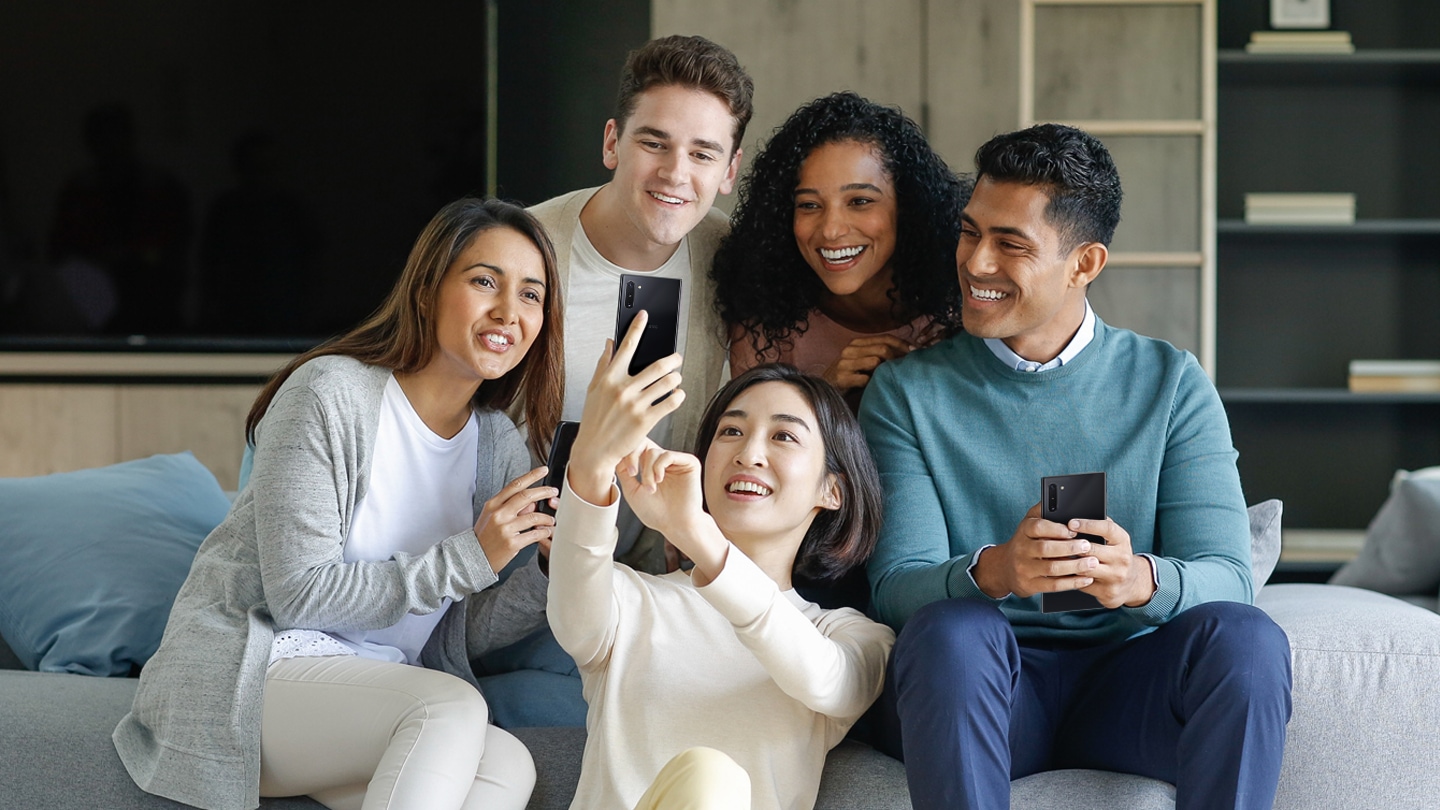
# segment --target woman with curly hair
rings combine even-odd
[[[961,213],[972,184],[956,176],[931,148],[917,125],[901,112],[845,91],[814,100],[797,110],[775,132],[743,181],[730,232],[718,249],[711,269],[720,315],[730,326],[732,375],[769,361],[787,362],[836,384],[854,409],[872,371],[881,363],[951,334],[960,328],[955,254]]]

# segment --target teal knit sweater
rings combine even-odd
[[[1226,416],[1215,389],[1192,356],[1163,342],[1097,322],[1094,340],[1067,365],[1037,374],[1010,370],[977,338],[964,334],[879,367],[864,395],[859,417],[880,470],[885,496],[885,520],[869,573],[879,618],[898,629],[925,604],[952,597],[985,597],[967,571],[977,548],[1009,540],[1028,509],[1040,501],[1041,476],[1106,471],[1109,515],[1131,535],[1133,551],[1155,554],[1159,589],[1144,607],[1042,615],[1039,596],[997,600],[1020,639],[1058,638],[1097,643],[1120,640],[1152,629],[1191,607],[1209,601],[1252,601],[1248,520]]]

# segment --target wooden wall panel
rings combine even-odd
[[[1106,268],[1090,287],[1088,297],[1096,313],[1108,324],[1129,329],[1141,334],[1163,339],[1198,356],[1200,346],[1199,323],[1199,272],[1197,268],[1112,267]]]
[[[1200,119],[1202,15],[1198,6],[1044,6],[1036,8],[1036,83],[1035,112],[1037,120],[1138,119]]]
[[[112,385],[17,384],[0,384],[0,477],[19,477],[64,472],[110,464],[120,460],[116,414],[117,387]]]
[[[18,384],[0,384],[0,477],[32,476],[97,467],[160,453],[190,451],[215,474],[222,488],[235,489],[243,446],[243,420],[260,387],[256,385],[160,385]]]
[[[158,453],[173,453],[189,450],[213,473],[224,490],[236,489],[243,448],[243,425],[260,385],[134,385],[122,387],[119,393],[118,414],[121,459],[141,458]]]
[[[699,34],[730,48],[755,81],[755,111],[742,148],[750,156],[797,107],[813,99],[840,90],[852,90],[875,101],[899,106],[914,119],[921,119],[923,50],[921,43],[923,0],[734,0],[723,4],[690,0],[655,0],[652,6],[652,35]],[[728,212],[733,206],[734,197],[717,199],[717,205]]]
[[[1124,195],[1121,218],[1111,249],[1115,251],[1201,251],[1200,138],[1183,136],[1108,136],[1101,138],[1109,150],[1119,171]]]
[[[1018,80],[1019,3],[1014,0],[930,0],[926,17],[928,136],[932,145],[957,172],[972,173],[974,152],[994,135],[1015,130],[1019,121]]]

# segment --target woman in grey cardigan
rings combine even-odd
[[[253,809],[261,796],[310,795],[330,808],[524,808],[534,783],[533,763],[520,741],[491,725],[468,659],[523,637],[544,621],[546,583],[533,556],[500,581],[498,573],[532,543],[547,552],[554,521],[534,506],[557,491],[535,486],[545,469],[528,470],[528,450],[502,409],[523,392],[531,437],[548,437],[559,416],[563,359],[560,293],[550,241],[532,217],[509,203],[465,199],[443,208],[421,234],[394,289],[377,313],[351,332],[305,353],[278,373],[260,393],[246,423],[255,451],[251,477],[225,520],[203,543],[175,602],[160,648],[142,672],[134,705],[112,737],[136,784],[149,792],[213,810]]]

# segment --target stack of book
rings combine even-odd
[[[1343,563],[1354,559],[1363,548],[1366,532],[1362,530],[1308,529],[1285,529],[1282,533],[1280,561],[1291,563]]]
[[[1355,220],[1355,195],[1351,193],[1246,193],[1245,198],[1245,223],[1255,225],[1353,225]]]
[[[1246,46],[1246,52],[1258,54],[1313,54],[1354,53],[1355,49],[1349,32],[1329,30],[1307,31],[1252,31],[1250,41]]]
[[[1349,364],[1349,391],[1363,393],[1419,393],[1440,392],[1440,360],[1352,360]]]

